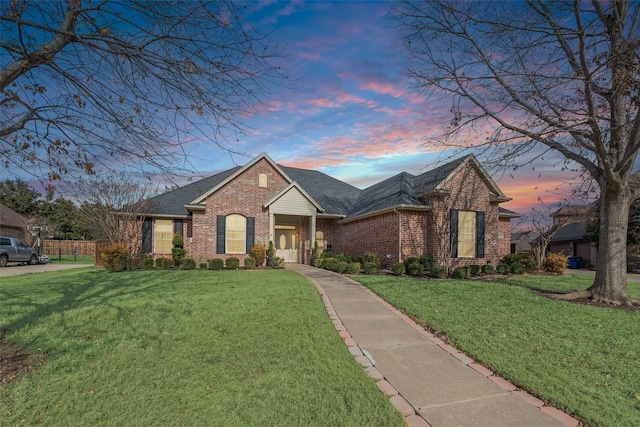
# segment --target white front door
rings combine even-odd
[[[276,229],[275,235],[276,239],[276,256],[282,258],[287,262],[298,262],[297,235],[296,230],[288,230]]]

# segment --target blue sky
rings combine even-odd
[[[271,87],[271,95],[265,99],[266,111],[247,114],[241,120],[252,131],[230,147],[234,153],[211,147],[206,140],[197,140],[183,146],[199,176],[206,176],[244,163],[264,151],[274,160],[288,166],[316,169],[361,188],[366,187],[403,171],[418,174],[437,166],[452,155],[438,147],[425,146],[425,138],[436,135],[446,126],[451,118],[451,103],[426,99],[413,88],[407,74],[407,53],[388,14],[394,3],[383,1],[272,1],[252,2],[248,17],[257,30],[283,49],[286,55],[274,61],[274,65],[281,66],[288,78],[282,85]],[[522,213],[539,204],[539,198],[549,205],[570,193],[566,181],[574,175],[561,172],[558,158],[547,155],[544,162],[538,161],[518,170],[515,175],[496,171],[494,177],[507,196],[515,199],[502,206]],[[2,169],[0,179],[15,178]],[[176,177],[175,184],[185,184],[188,178]]]

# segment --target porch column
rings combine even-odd
[[[269,241],[274,242],[274,246],[275,244],[274,239],[275,219],[275,214],[271,213],[269,213],[269,230],[268,235],[269,237]]]
[[[317,216],[313,215],[310,218],[310,247],[312,251],[315,243],[316,225],[316,217]]]

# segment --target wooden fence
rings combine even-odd
[[[41,253],[46,254],[52,258],[60,255],[65,256],[82,255],[95,256],[96,252],[96,241],[63,240],[43,240],[42,242]]]

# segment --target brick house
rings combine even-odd
[[[273,242],[277,255],[289,262],[309,263],[311,251],[316,240],[320,249],[359,257],[368,251],[378,254],[386,266],[408,257],[431,253],[439,264],[451,266],[491,263],[495,265],[510,249],[510,219],[520,216],[498,206],[508,200],[472,154],[416,176],[403,172],[384,181],[362,190],[317,171],[289,167],[277,164],[264,152],[242,167],[236,167],[147,200],[142,227],[142,251],[155,257],[170,256],[173,233],[180,232],[184,237],[184,244],[187,254],[198,262],[213,258],[247,258],[253,244]]]

